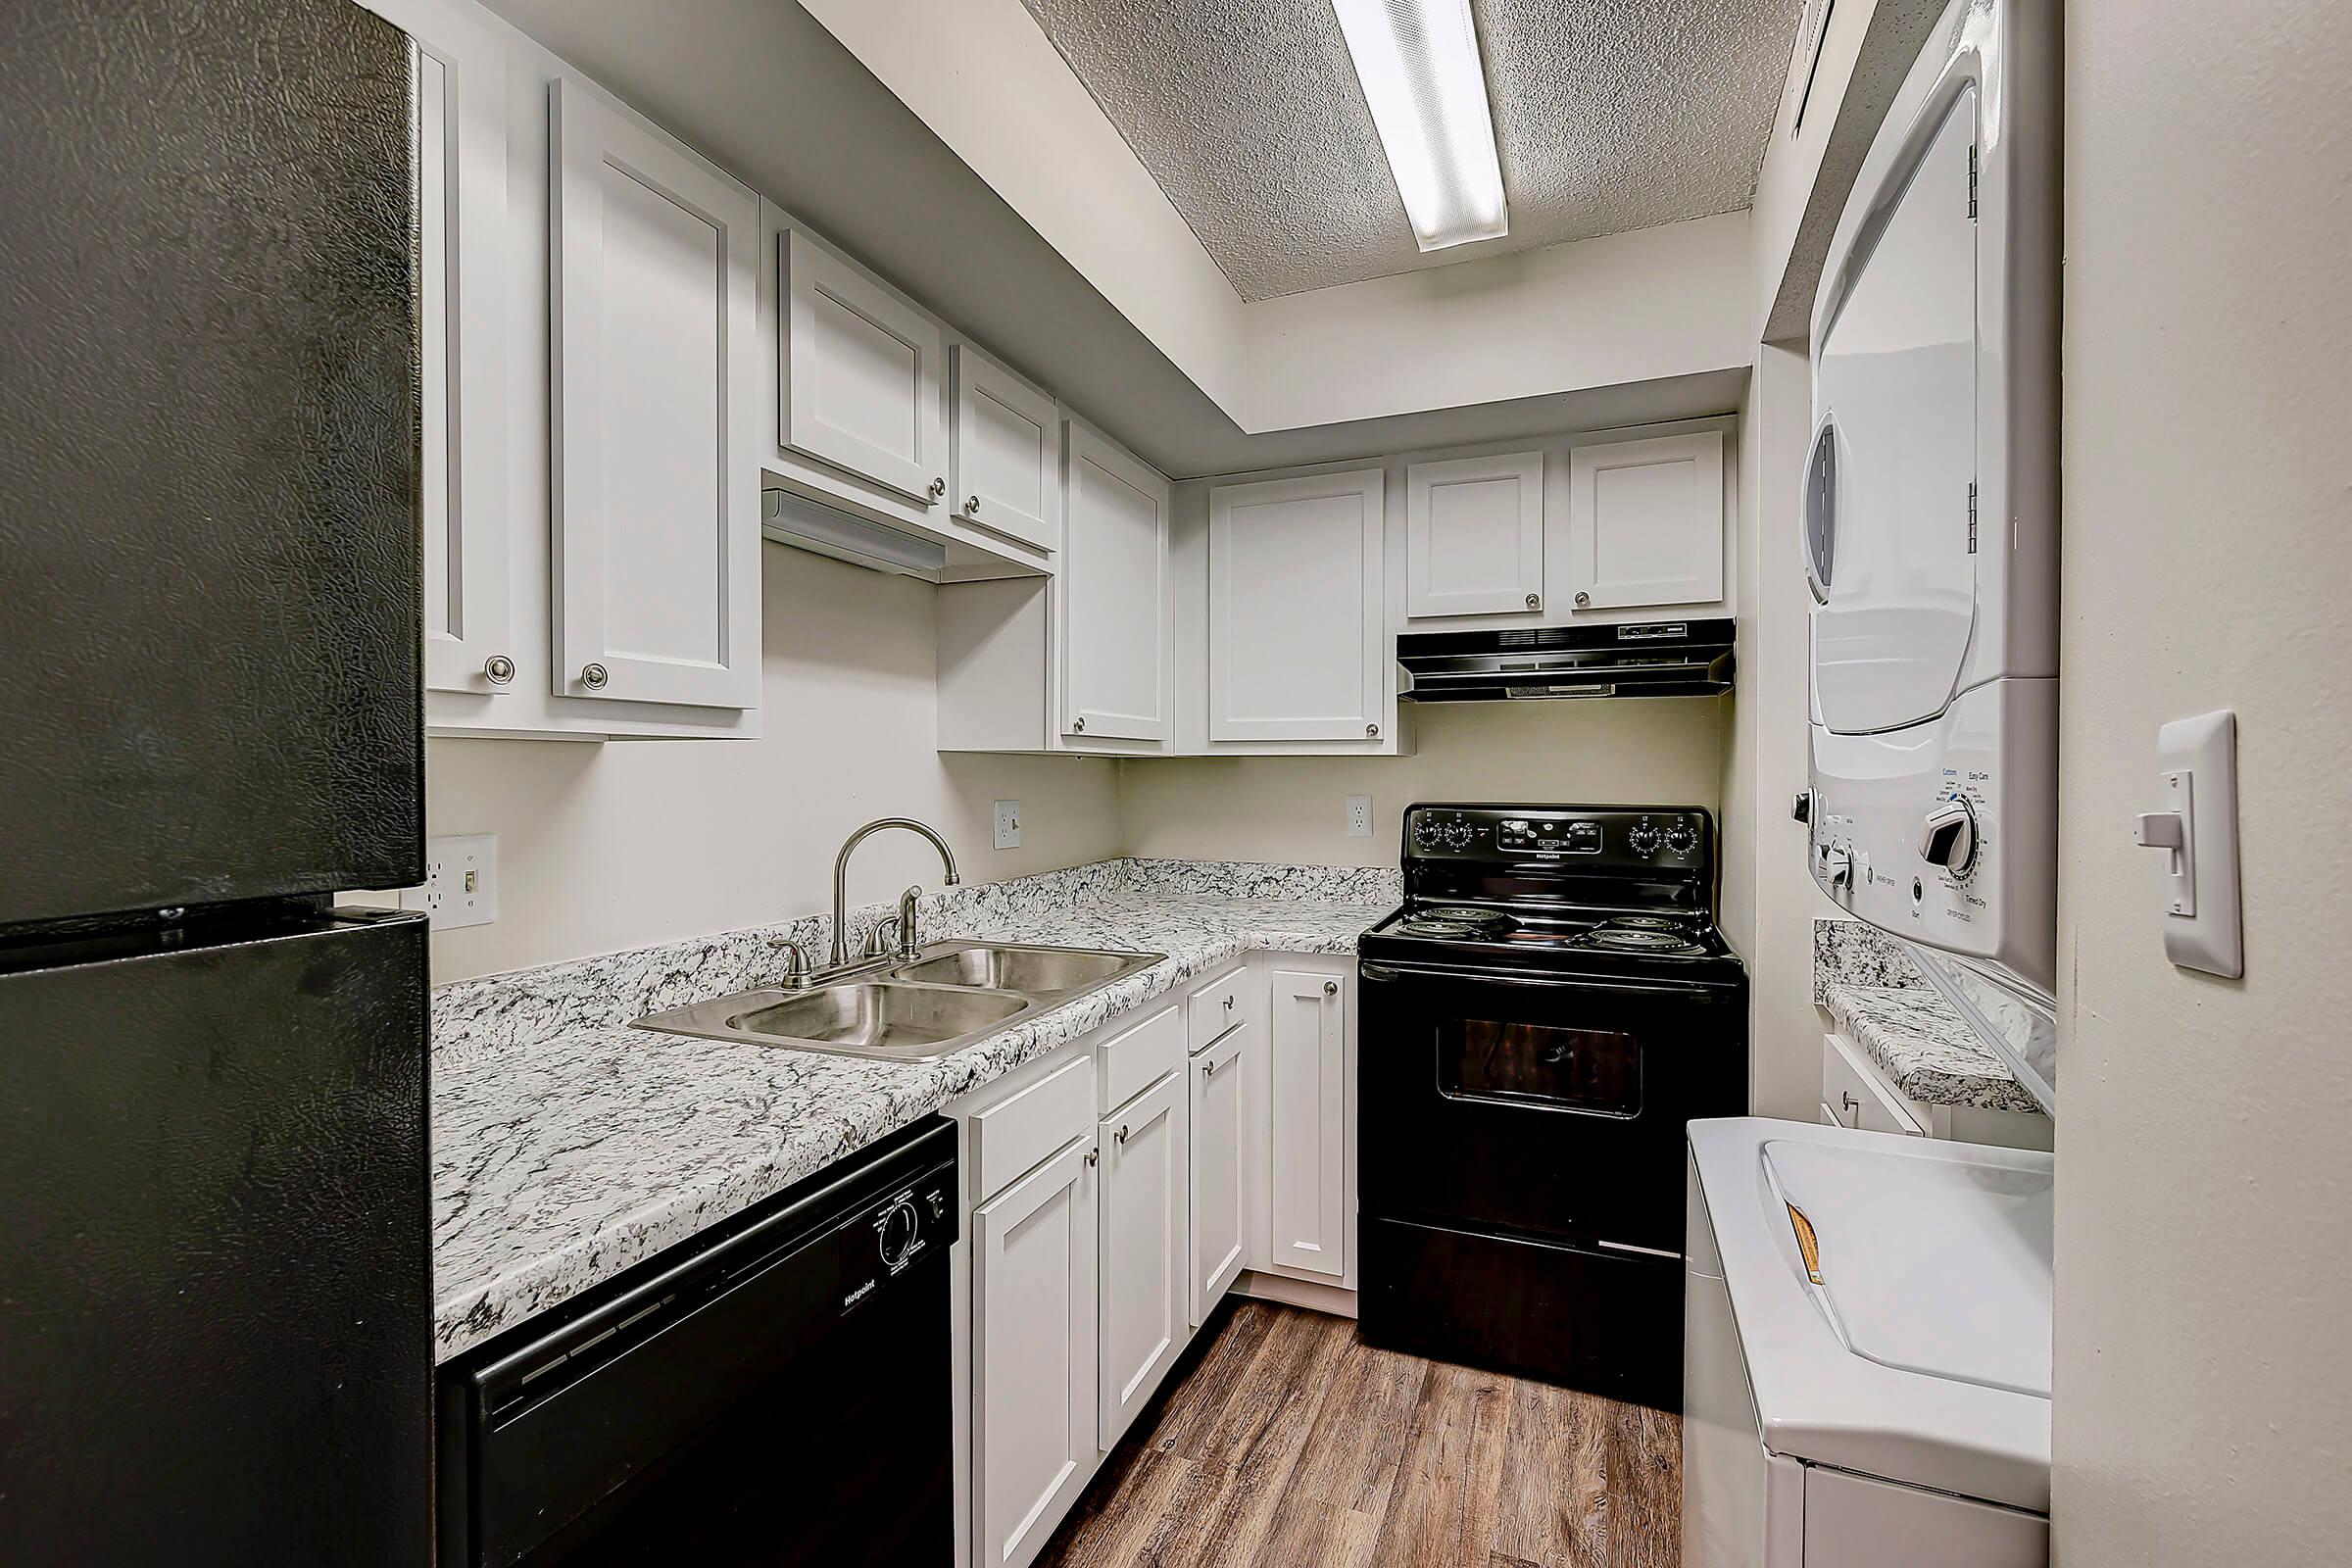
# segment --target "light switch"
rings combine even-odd
[[[2159,809],[2136,816],[2135,843],[2163,854],[2161,924],[2168,959],[2175,964],[2234,979],[2243,974],[2233,712],[2224,710],[2163,724],[2158,735]]]
[[[996,850],[1004,850],[1019,847],[1021,842],[1019,816],[1021,804],[1016,800],[999,800],[994,803],[993,831],[993,845]]]

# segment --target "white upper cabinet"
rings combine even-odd
[[[487,696],[512,694],[518,665],[509,592],[512,508],[506,494],[506,358],[508,177],[507,59],[502,40],[469,10],[438,0],[372,0],[371,8],[410,34],[416,48],[422,416],[422,518],[424,542],[424,669],[428,689]]]
[[[785,232],[779,258],[784,277],[778,441],[784,446],[870,480],[923,506],[941,507],[949,489],[949,453],[942,395],[946,338],[938,323],[796,228]]]
[[[1171,494],[1167,479],[1085,425],[1071,419],[1066,430],[1063,559],[1054,585],[1061,734],[1065,739],[1165,741],[1172,726],[1168,674],[1172,638],[1169,558]]]
[[[1573,447],[1569,457],[1569,582],[1577,611],[1712,604],[1724,599],[1723,440],[1720,430]]]
[[[1061,420],[1054,401],[965,341],[953,345],[954,477],[952,490],[959,516],[969,523],[1049,552],[1061,546]]]
[[[556,547],[556,692],[561,696],[737,709],[757,708],[760,696],[760,518],[756,462],[758,199],[706,162],[562,79],[554,85],[554,505]]]
[[[1371,747],[1383,735],[1389,654],[1385,620],[1384,476],[1376,467],[1216,488],[1210,494],[1208,553],[1208,741],[1353,741]]]
[[[1538,612],[1544,609],[1544,456],[1541,450],[1409,465],[1406,475],[1407,615],[1414,618]]]

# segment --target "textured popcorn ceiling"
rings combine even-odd
[[[1509,212],[1507,236],[1425,254],[1417,249],[1329,0],[1023,0],[1245,300],[1253,300],[1742,209],[1748,206],[1791,50],[1801,0],[1472,0],[1494,115]]]

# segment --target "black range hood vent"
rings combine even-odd
[[[1524,701],[1579,698],[1713,696],[1733,689],[1735,620],[1718,618],[1496,630],[1401,634],[1396,653],[1408,682],[1399,695],[1415,702]]]

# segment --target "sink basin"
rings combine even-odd
[[[975,944],[897,966],[892,972],[899,978],[911,982],[1048,996],[1102,985],[1158,961],[1158,956],[1039,946]]]
[[[914,1053],[964,1037],[987,1032],[1026,1009],[1028,1003],[1019,996],[903,983],[858,982],[828,986],[756,1007],[726,1019],[729,1027],[741,1033],[894,1055]]]
[[[926,945],[917,956],[883,973],[887,959],[867,960],[808,989],[767,988],[745,991],[640,1018],[633,1026],[663,1033],[908,1062],[938,1060],[1033,1011],[1061,1004],[1160,961],[1165,955],[953,941]]]

